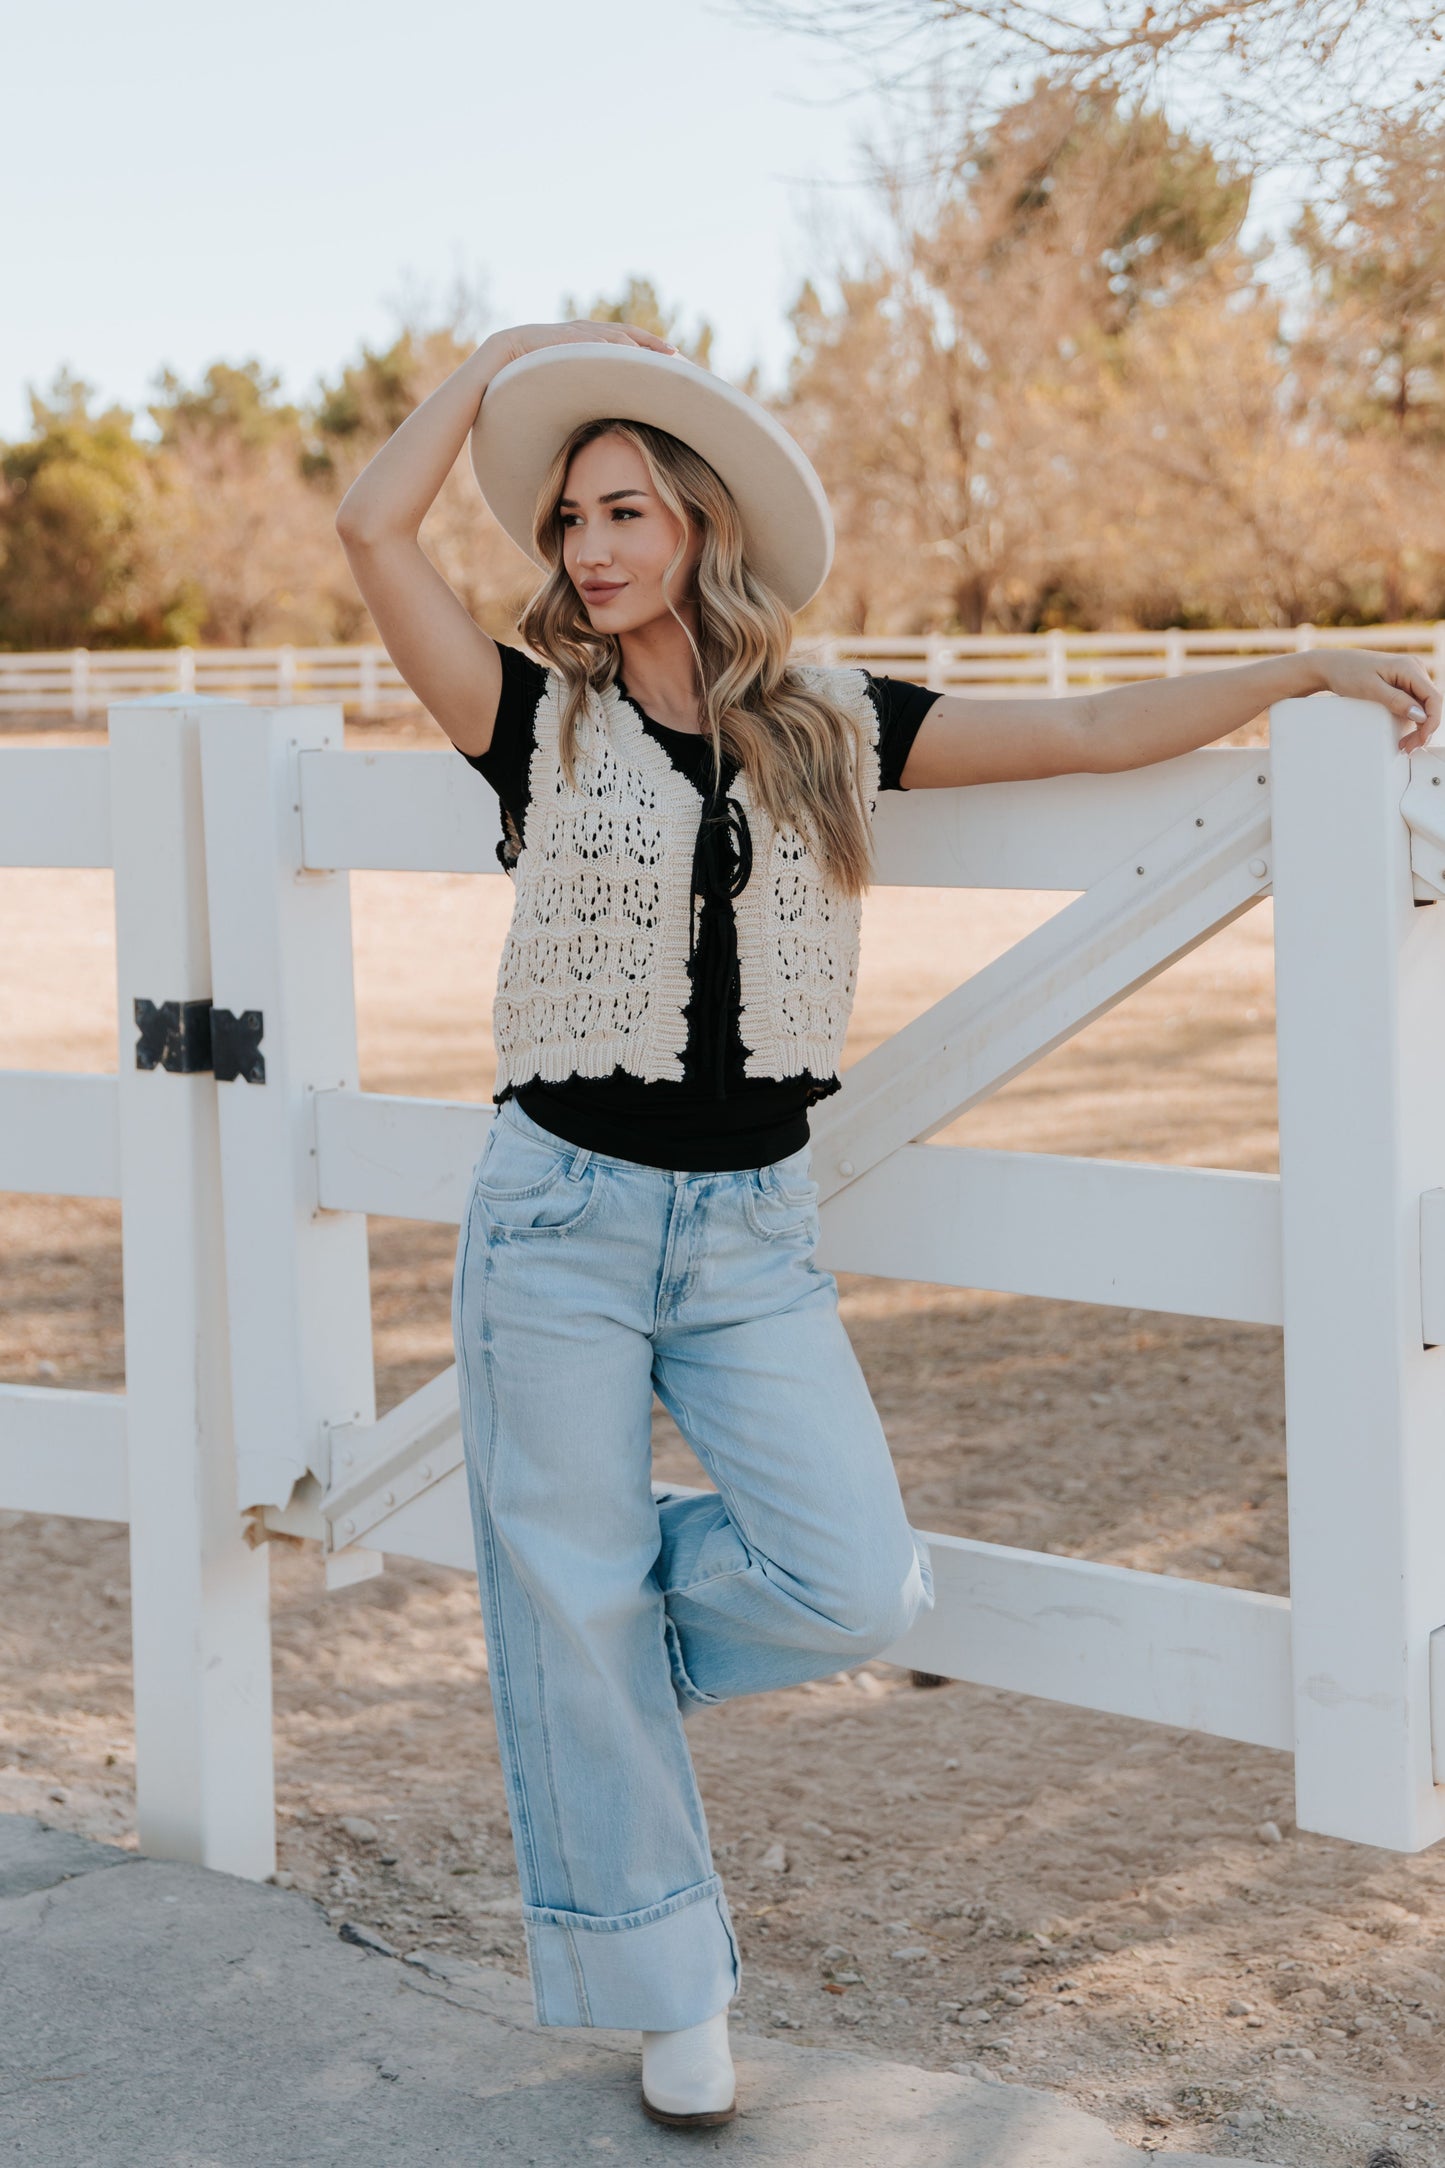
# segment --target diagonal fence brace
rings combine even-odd
[[[849,1069],[840,1092],[814,1114],[815,1174],[822,1200],[836,1193],[906,1144],[921,1141],[979,1102],[1264,897],[1270,890],[1270,805],[1267,755],[1258,764],[1163,831],[1064,909]]]
[[[458,1381],[454,1363],[372,1425],[337,1426],[331,1433],[332,1484],[320,1501],[323,1551],[328,1555],[360,1542],[373,1528],[463,1464]]]

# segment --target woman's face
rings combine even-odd
[[[662,580],[684,526],[656,494],[636,446],[611,432],[590,441],[571,460],[560,508],[564,567],[585,604],[593,628],[615,635],[635,631],[669,613]],[[672,602],[685,617],[702,540],[694,532],[684,559],[668,586]]]

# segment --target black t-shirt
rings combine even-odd
[[[570,1142],[651,1165],[687,1171],[722,1171],[766,1165],[801,1148],[808,1135],[806,1107],[839,1088],[839,1079],[800,1074],[782,1080],[745,1076],[731,896],[745,885],[751,850],[742,809],[726,801],[738,769],[726,760],[716,794],[710,740],[657,723],[632,701],[644,727],[699,792],[700,833],[695,865],[694,942],[682,1078],[646,1081],[617,1068],[605,1079],[573,1075],[560,1084],[527,1078],[495,1095],[498,1101],[512,1095],[535,1121]],[[503,645],[503,689],[489,750],[480,756],[462,755],[493,787],[501,804],[502,835],[495,851],[505,870],[512,871],[525,837],[536,713],[549,673],[523,651]],[[866,677],[879,720],[880,789],[897,789],[919,726],[938,694],[902,681]]]

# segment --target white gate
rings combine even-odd
[[[930,1533],[939,1601],[888,1655],[916,1668],[1293,1751],[1300,1827],[1409,1852],[1445,1836],[1445,1581],[1445,945],[1445,820],[1445,755],[1400,756],[1384,710],[1319,695],[1274,709],[1271,752],[1211,749],[1131,773],[885,796],[877,819],[881,884],[1080,891],[1056,916],[852,1068],[811,1119],[822,1200],[820,1262],[835,1269],[1284,1326],[1292,1597],[1288,1599]],[[141,1849],[264,1876],[274,1865],[266,1576],[264,1530],[319,1539],[332,1586],[380,1569],[387,1552],[473,1569],[453,1369],[375,1421],[364,1215],[459,1223],[492,1107],[362,1093],[357,1085],[348,870],[458,870],[497,878],[494,810],[447,752],[345,752],[339,711],[178,699],[112,707],[109,750],[0,751],[0,864],[115,864],[121,1006],[119,1078],[0,1076],[0,1187],[123,1197],[128,1392],[122,1397],[0,1386],[0,1504],[120,1518],[128,1439]],[[1276,898],[1281,1177],[929,1145],[948,1123],[1270,892]],[[159,1066],[137,1068],[137,1000],[178,1004]],[[1441,1661],[1432,1755],[1431,1650],[1439,1628]]]

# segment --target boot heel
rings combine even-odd
[[[684,2114],[673,2113],[654,2106],[643,2092],[641,2096],[641,2103],[646,2115],[656,2123],[673,2128],[698,2128],[722,2125],[735,2118],[737,2113],[736,2099],[725,2108]]]

